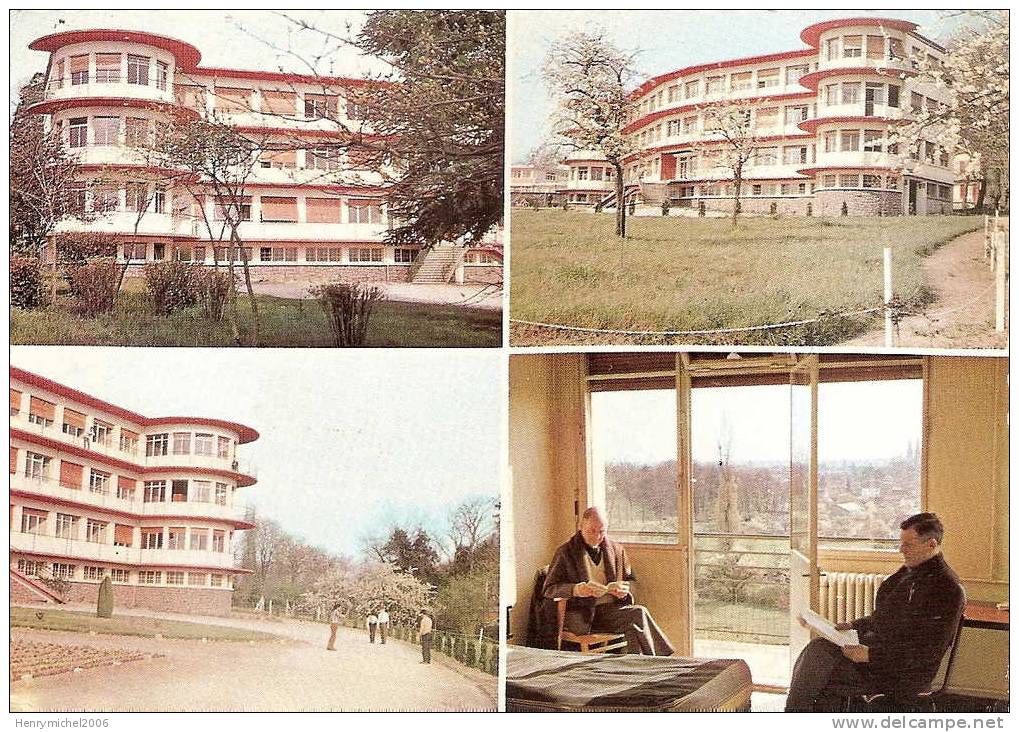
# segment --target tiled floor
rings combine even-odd
[[[750,668],[754,683],[775,686],[788,686],[790,670],[789,645],[775,645],[716,640],[694,639],[694,655],[698,657],[713,658],[737,658],[746,661]]]

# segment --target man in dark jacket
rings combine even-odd
[[[965,605],[965,594],[957,575],[946,563],[940,550],[945,529],[934,513],[920,513],[901,523],[900,551],[904,558],[904,566],[882,583],[877,592],[874,613],[852,622],[835,625],[838,630],[856,629],[860,644],[840,647],[823,638],[812,639],[795,663],[785,711],[820,711],[831,709],[835,700],[860,694],[883,693],[898,696],[912,695],[926,690],[937,673],[944,655],[953,642]]]
[[[543,590],[545,598],[567,598],[565,629],[577,634],[599,633],[625,633],[628,652],[649,655],[670,655],[675,651],[644,606],[634,605],[629,586],[634,577],[624,549],[607,538],[605,518],[598,508],[589,508],[583,513],[580,530],[570,540],[558,548],[551,562]]]

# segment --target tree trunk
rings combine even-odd
[[[976,208],[979,210],[984,210],[984,200],[986,195],[988,184],[986,173],[985,175],[981,176],[979,191],[976,203]]]
[[[734,172],[734,202],[732,220],[731,224],[734,229],[738,224],[738,218],[741,212],[741,203],[740,199],[742,184],[742,170],[739,166]]]
[[[246,289],[249,296],[249,302],[252,314],[253,322],[250,346],[258,347],[259,343],[259,320],[258,305],[253,290],[250,274],[250,270],[246,253],[241,241],[237,233],[237,225],[231,224],[231,242],[235,243],[238,249],[241,253],[242,261],[242,267],[244,275]]]
[[[626,239],[626,207],[624,199],[624,186],[622,165],[614,162],[613,166],[615,171],[615,190],[617,202],[616,229],[617,238]]]
[[[227,261],[227,268],[230,281],[230,307],[226,310],[229,314],[228,319],[230,326],[235,346],[241,346],[241,340],[238,323],[237,300],[235,285],[235,275],[232,258],[228,256]]]

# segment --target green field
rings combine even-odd
[[[823,313],[842,313],[881,305],[883,292],[882,265],[884,246],[892,247],[895,295],[908,306],[931,303],[932,291],[922,277],[920,262],[940,245],[983,225],[979,217],[943,216],[919,217],[743,218],[735,230],[728,219],[640,217],[628,219],[629,239],[619,240],[613,234],[613,215],[571,211],[515,209],[512,214],[511,319],[590,328],[659,331],[735,328],[813,318]],[[512,340],[515,345],[546,342],[633,343],[687,342],[752,343],[772,345],[831,345],[863,332],[875,322],[875,315],[850,318],[831,318],[817,324],[734,336],[670,338],[582,335],[570,336],[544,329],[513,325]]]
[[[165,638],[188,639],[202,639],[225,641],[271,641],[279,639],[272,634],[242,629],[180,621],[134,616],[116,616],[109,618],[96,618],[95,614],[43,608],[10,607],[10,626],[14,627],[102,634],[153,637],[160,635]]]
[[[214,322],[202,316],[201,308],[188,308],[169,317],[157,317],[148,312],[142,291],[126,291],[120,294],[115,312],[93,319],[81,318],[60,307],[25,310],[11,309],[11,343],[18,345],[90,345],[188,347],[221,347],[234,345],[228,321]],[[498,311],[394,301],[384,301],[376,305],[370,324],[367,347],[498,347],[501,343],[502,314]],[[259,295],[260,345],[266,347],[330,347],[332,343],[328,323],[317,302]],[[246,330],[250,310],[246,296],[238,296],[242,333]]]

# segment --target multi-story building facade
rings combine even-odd
[[[733,170],[724,164],[726,143],[718,131],[719,110],[746,115],[745,138],[750,137],[754,151],[743,170],[740,198],[743,211],[761,213],[836,215],[840,213],[878,215],[951,213],[954,178],[950,154],[928,139],[911,146],[897,140],[894,131],[920,108],[945,103],[945,92],[918,81],[918,68],[941,59],[946,50],[916,32],[916,23],[874,18],[849,18],[813,24],[800,33],[805,49],[692,66],[648,79],[633,93],[633,115],[624,131],[632,138],[634,152],[626,158],[624,172],[628,199],[658,204],[667,197],[673,205],[731,211],[734,201]],[[574,203],[612,202],[611,188],[592,155],[566,161],[571,168],[569,184],[563,189]],[[602,173],[597,185],[592,171]]]
[[[511,165],[510,190],[512,206],[535,205],[550,207],[559,205],[561,196],[560,191],[568,180],[569,168],[563,164],[535,165]]]
[[[256,483],[252,474],[242,466],[237,447],[257,439],[256,430],[233,422],[201,417],[146,417],[16,367],[10,368],[10,563],[13,595],[23,577],[59,580],[69,601],[96,601],[100,581],[110,575],[117,606],[218,614],[229,613],[234,576],[245,571],[234,565],[234,532],[252,527],[236,499],[237,490]]]
[[[172,259],[209,264],[245,258],[261,277],[271,279],[407,281],[412,278],[425,257],[416,246],[386,246],[383,238],[389,224],[384,198],[386,185],[399,172],[378,167],[368,145],[340,145],[339,140],[379,141],[363,123],[364,110],[355,93],[369,83],[363,79],[202,67],[200,50],[187,43],[155,34],[120,30],[84,30],[58,33],[34,40],[29,48],[50,53],[41,96],[27,111],[43,115],[78,161],[85,176],[80,194],[82,209],[93,213],[84,221],[63,221],[56,233],[85,230],[109,235],[117,242],[119,260],[130,264]],[[166,167],[165,156],[153,156],[151,142],[155,130],[183,115],[213,119],[235,129],[256,144],[258,157],[244,181],[239,201],[218,201],[202,180],[188,180],[184,170]],[[444,244],[455,249],[449,271],[489,279],[490,270],[501,262],[501,251],[488,245],[467,248]],[[241,246],[231,245],[223,209],[237,205]]]

